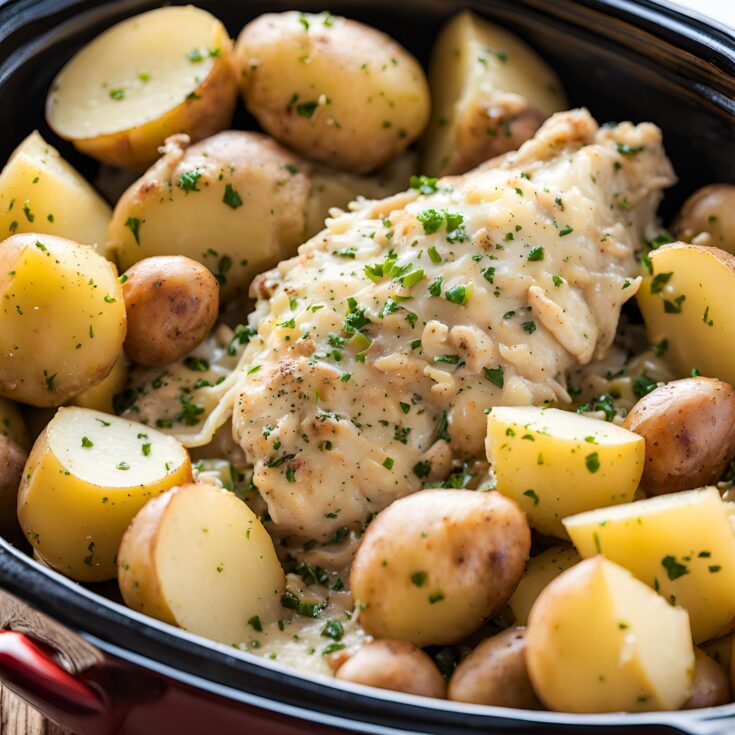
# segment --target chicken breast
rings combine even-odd
[[[252,323],[259,331],[248,347],[233,409],[233,434],[254,467],[254,477],[277,531],[324,542],[344,528],[354,528],[395,499],[419,489],[426,479],[447,476],[452,458],[482,455],[486,410],[493,406],[570,401],[565,386],[567,372],[603,356],[613,341],[622,304],[636,293],[640,280],[634,254],[654,220],[663,189],[675,181],[657,126],[625,123],[600,129],[585,109],[553,115],[522,148],[460,177],[421,181],[420,187],[381,201],[374,201],[328,221],[326,229],[301,247],[299,254],[256,280],[253,291],[260,300]]]

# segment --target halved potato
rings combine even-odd
[[[642,437],[608,422],[561,410],[536,407],[495,407],[488,416],[487,455],[496,475],[496,489],[519,503],[528,516],[530,525],[543,533],[567,538],[561,520],[571,514],[632,500],[643,470],[645,444]]]
[[[123,533],[138,510],[149,500],[168,488],[191,480],[192,470],[188,453],[176,439],[141,424],[93,410],[71,407],[60,409],[36,441],[25,468],[18,498],[18,517],[25,535],[36,550],[50,566],[77,580],[89,582],[115,578],[118,549]]]
[[[170,134],[183,132],[198,140],[228,127],[232,118],[236,97],[236,75],[232,60],[232,43],[222,23],[204,10],[191,6],[162,8],[138,15],[116,24],[79,51],[63,68],[52,84],[46,104],[46,117],[51,128],[62,138],[72,141],[77,149],[103,162],[122,167],[144,168],[157,159],[159,147]]]
[[[562,573],[541,593],[530,614],[527,632],[526,660],[531,681],[538,696],[550,709],[569,712],[649,711],[678,709],[691,694],[695,662],[687,612],[672,606],[623,568],[597,555]]]
[[[651,498],[632,503],[588,512],[565,519],[564,524],[580,554],[586,558],[600,553],[629,570],[638,578],[658,591],[673,603],[680,605],[689,612],[694,642],[699,644],[735,629],[735,537],[731,528],[727,509],[716,488],[704,488]]]
[[[189,484],[171,490],[148,503],[137,515],[126,532],[120,548],[118,574],[121,593],[129,607],[208,638],[230,644],[237,644],[252,637],[252,621],[256,616],[262,624],[276,620],[280,610],[280,597],[285,589],[285,575],[276,556],[272,540],[255,514],[232,493],[210,484]]]
[[[111,208],[93,187],[35,130],[15,150],[0,174],[0,233],[9,236],[16,233],[33,232],[55,235],[90,245],[101,245],[105,242],[106,229],[111,216]]]
[[[441,32],[432,53],[429,75],[433,109],[430,123],[423,141],[422,170],[428,175],[434,176],[463,173],[496,155],[515,149],[532,136],[546,117],[565,108],[567,104],[563,88],[556,74],[530,47],[510,32],[479,18],[469,11],[463,11],[450,20]]]
[[[58,237],[28,233],[11,237],[0,244],[0,395],[39,407],[57,406],[102,381],[109,372],[121,351],[126,329],[126,317],[121,288],[114,266],[91,248]]]
[[[723,346],[735,344],[735,322],[730,297],[735,290],[735,256],[717,248],[673,242],[650,253],[652,275],[645,279],[637,293],[638,302],[645,321],[650,344],[661,344],[665,339],[668,343],[666,358],[681,378],[689,375],[693,369],[706,376],[719,378],[731,384],[735,383],[735,353]]]

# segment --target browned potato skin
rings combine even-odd
[[[712,184],[699,189],[687,199],[672,225],[672,232],[678,239],[703,245],[715,246],[732,253],[735,252],[735,184]]]
[[[525,626],[508,629],[482,642],[460,663],[450,679],[448,689],[448,698],[455,701],[524,709],[540,709],[541,705],[534,692],[528,674],[525,660],[526,634]]]
[[[171,363],[187,354],[204,340],[213,327],[218,315],[219,285],[210,271],[200,263],[184,256],[156,256],[139,261],[126,272],[127,279],[122,286],[128,324],[128,330],[123,349],[134,363],[146,366],[157,366]]]
[[[696,377],[671,382],[654,390],[638,402],[625,419],[624,427],[644,437],[646,441],[645,465],[641,482],[642,489],[649,495],[672,493],[714,483],[721,477],[735,451],[735,389],[728,384],[714,378]]]
[[[28,456],[25,450],[10,438],[0,435],[0,535],[9,540],[17,541],[23,538],[17,519],[17,495],[23,472]]]
[[[727,673],[723,667],[698,648],[694,647],[695,662],[694,677],[692,685],[692,693],[689,699],[682,705],[682,709],[693,709],[718,706],[730,702],[730,685]]]
[[[367,643],[340,667],[335,676],[340,680],[427,697],[444,698],[446,687],[443,677],[429,656],[414,645],[403,641],[383,640],[375,640]]]

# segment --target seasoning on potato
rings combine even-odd
[[[681,240],[701,245],[718,247],[727,252],[735,254],[735,185],[719,183],[709,185],[695,191],[685,202],[672,225],[672,233]]]

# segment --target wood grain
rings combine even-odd
[[[13,693],[0,684],[0,735],[74,735],[70,731],[60,727],[46,719]]]

